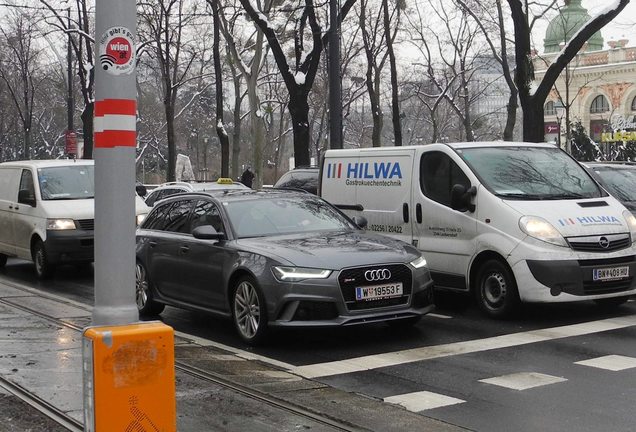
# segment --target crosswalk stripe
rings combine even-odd
[[[459,399],[427,391],[419,391],[421,392],[416,392],[392,396],[390,397],[384,398],[384,402],[392,403],[402,406],[408,410],[413,412],[417,412],[440,407],[463,403],[466,401]]]
[[[411,349],[347,359],[343,360],[294,367],[290,371],[306,378],[315,378],[363,371],[432,359],[505,348],[546,341],[590,334],[630,327],[636,325],[636,316],[627,316],[571,325],[534,330],[481,339]]]

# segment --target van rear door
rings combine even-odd
[[[412,233],[413,211],[411,203],[411,184],[413,180],[413,160],[414,150],[410,148],[376,152],[371,149],[360,150],[357,181],[357,202],[363,204],[364,209],[361,214],[368,220],[367,230],[373,231],[396,238],[408,243],[412,243],[413,237]]]
[[[17,203],[18,189],[21,169],[16,167],[2,167],[0,170],[0,253],[8,255],[15,255],[15,238],[13,222],[15,215],[15,207]]]

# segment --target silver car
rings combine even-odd
[[[362,218],[352,221],[324,200],[310,194],[288,191],[248,191],[217,193],[189,193],[171,197],[157,204],[137,232],[137,270],[136,299],[140,314],[158,314],[168,305],[205,311],[232,319],[240,337],[249,344],[262,341],[270,327],[323,327],[351,325],[382,321],[399,326],[412,325],[433,308],[433,284],[425,260],[417,249],[407,243],[364,231],[357,225],[364,225]]]

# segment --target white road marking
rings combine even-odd
[[[444,319],[452,319],[452,316],[450,316],[439,314],[433,313],[429,313],[425,316],[427,316]]]
[[[563,338],[590,334],[630,327],[636,325],[636,316],[628,316],[564,326],[534,330],[481,339],[453,343],[398,351],[328,362],[295,367],[291,371],[306,378],[315,378],[362,371],[426,360],[511,347]]]
[[[603,369],[614,371],[619,371],[636,367],[636,358],[618,355],[610,355],[587,360],[576,362],[574,363],[576,364],[598,368]]]
[[[426,391],[419,391],[421,392],[416,392],[392,396],[390,397],[384,398],[384,402],[395,404],[402,406],[408,410],[413,412],[417,412],[435,408],[463,403],[465,402],[464,400]]]
[[[499,386],[515,390],[524,390],[541,386],[567,381],[567,379],[534,372],[522,372],[502,376],[479,380],[481,382]]]

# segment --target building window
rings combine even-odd
[[[634,97],[634,99],[632,101],[631,105],[631,109],[632,111],[636,111],[636,97]]]
[[[554,101],[550,101],[546,103],[544,110],[545,115],[551,115],[549,116],[555,115],[557,114],[556,107]]]
[[[607,112],[610,110],[608,101],[607,100],[603,95],[598,95],[592,102],[590,108],[590,113],[602,113]]]

